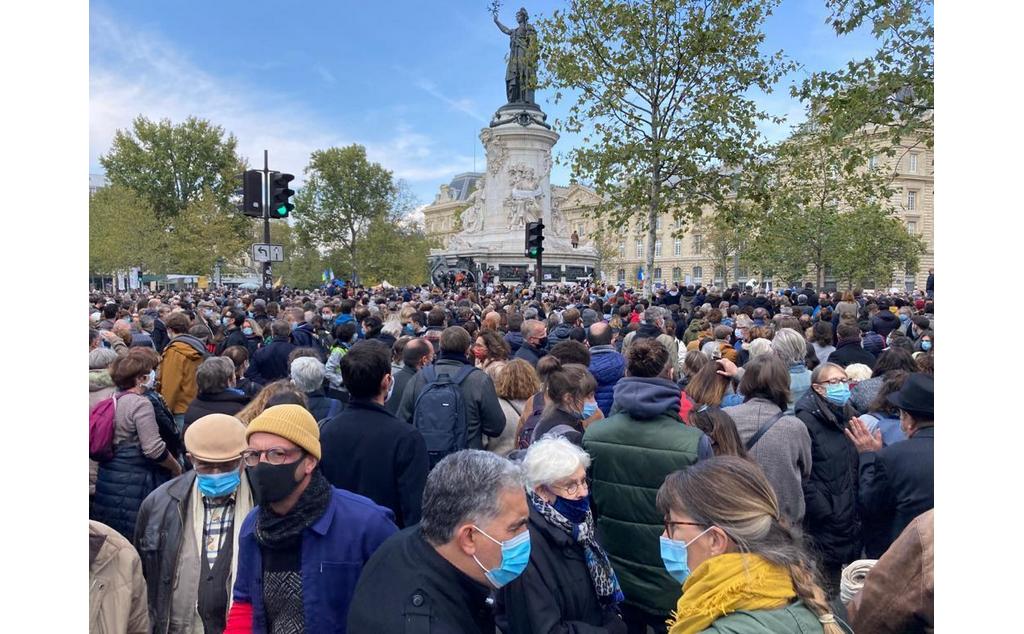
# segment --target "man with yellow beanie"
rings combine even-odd
[[[318,423],[303,406],[291,404],[272,406],[250,422],[245,432],[247,447],[241,454],[258,506],[246,517],[239,534],[238,569],[226,632],[308,633],[345,632],[349,604],[363,566],[380,544],[397,531],[392,512],[369,499],[331,486],[320,471],[321,449]]]

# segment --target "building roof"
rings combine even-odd
[[[483,172],[468,172],[455,175],[449,185],[453,196],[455,200],[462,201],[467,200],[475,187],[477,182],[484,174]]]

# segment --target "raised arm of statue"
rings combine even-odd
[[[495,23],[501,31],[507,35],[512,35],[512,30],[502,24],[498,18],[496,14],[492,17]]]

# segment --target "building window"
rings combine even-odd
[[[917,220],[908,220],[906,224],[907,229],[908,233],[913,234],[917,233]]]
[[[635,243],[635,255],[638,259],[644,257],[643,244],[642,240],[637,239]]]
[[[662,220],[660,216],[659,215],[656,219],[655,227],[656,231],[660,231],[662,227]]]
[[[703,272],[701,266],[694,266],[692,270],[692,275],[694,282],[698,284],[702,283],[702,276]]]
[[[721,285],[723,282],[724,272],[724,268],[721,266],[716,266],[715,268],[714,281],[716,285]]]
[[[617,270],[617,279],[620,283],[625,281],[625,269],[621,268]]]
[[[681,267],[674,267],[672,270],[672,281],[674,282],[681,281]]]
[[[674,256],[681,256],[681,239],[675,239],[674,241],[673,250]]]
[[[693,236],[693,253],[696,255],[702,255],[702,237],[699,233]]]
[[[871,170],[877,169],[878,165],[878,157],[874,155],[869,158],[869,162],[868,165]]]
[[[918,170],[918,154],[914,153],[909,155],[909,160],[908,158],[909,166],[909,173],[916,174]]]
[[[917,191],[913,190],[907,190],[907,209],[911,211],[916,210]]]
[[[657,266],[654,270],[654,280],[659,281],[661,281],[662,277],[662,268]]]
[[[625,242],[621,242],[619,246],[618,252],[619,258],[625,258],[626,244]]]
[[[662,253],[662,243],[660,239],[658,239],[655,243],[655,257],[661,257]]]

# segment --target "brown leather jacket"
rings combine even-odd
[[[934,629],[934,510],[929,510],[916,517],[900,535],[869,572],[863,587],[848,606],[849,623],[855,632],[888,633],[932,633]]]

